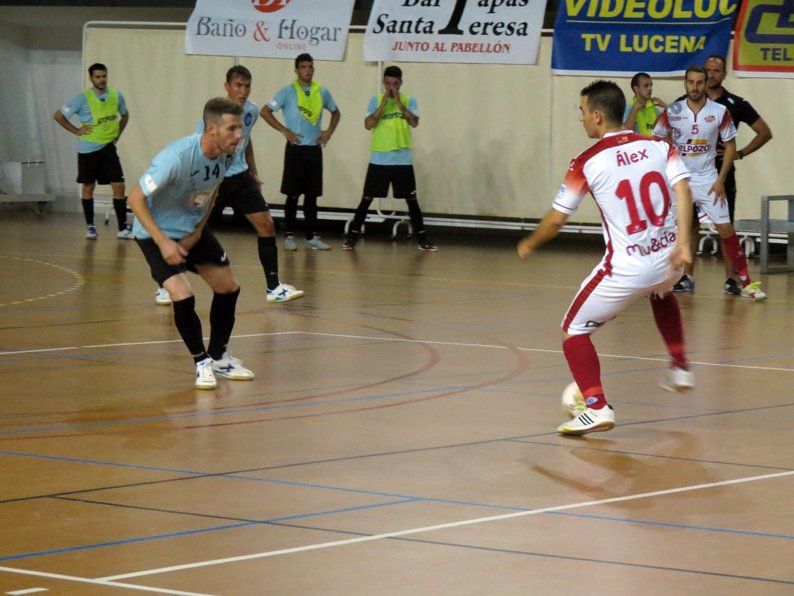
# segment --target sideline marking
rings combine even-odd
[[[91,579],[82,577],[59,574],[0,566],[0,572],[6,572],[54,579],[58,579],[82,583],[123,588],[141,591],[182,596],[213,596],[208,594],[165,589],[118,582],[107,579]],[[25,591],[15,593],[20,594],[27,593]]]
[[[356,339],[376,340],[386,342],[396,342],[465,347],[507,350],[514,349],[523,352],[562,354],[562,350],[504,346],[496,344],[485,344],[402,338],[300,331],[285,331],[279,332],[233,335],[232,338],[239,339],[289,335],[307,335]],[[112,343],[108,344],[93,344],[87,345],[0,352],[0,356],[6,356],[76,350],[153,345],[175,343],[182,343],[182,339],[166,340]],[[769,371],[778,372],[794,372],[794,368],[776,367],[770,367],[699,361],[690,361],[690,364],[705,366]],[[609,358],[669,363],[669,357],[644,357],[616,354],[599,354],[600,357]]]
[[[794,475],[794,470],[790,471],[682,487],[611,498],[509,513],[470,519],[379,534],[276,550],[219,559],[210,560],[99,578],[102,581],[111,581],[211,566],[329,548],[411,535],[428,532],[540,514],[614,503],[687,492]]]

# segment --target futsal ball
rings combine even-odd
[[[587,408],[582,395],[576,383],[572,382],[562,391],[561,399],[562,410],[572,418],[577,416]]]

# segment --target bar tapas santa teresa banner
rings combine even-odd
[[[652,75],[667,76],[683,74],[690,65],[702,65],[707,57],[714,54],[726,56],[738,0],[559,0],[553,40],[552,70],[555,74],[574,75],[632,75],[638,72],[646,72]]]
[[[546,0],[375,0],[367,27],[364,42],[364,59],[370,61],[388,61],[474,63],[536,64]]]
[[[734,34],[733,61],[733,71],[738,77],[794,78],[794,0],[744,0],[738,17]]]
[[[352,13],[355,0],[198,0],[187,24],[185,42],[185,53],[190,54],[258,57],[293,58],[302,53],[310,53],[315,59],[328,60],[343,60]]]

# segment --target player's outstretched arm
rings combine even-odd
[[[693,213],[691,192],[688,179],[682,179],[672,186],[676,197],[677,237],[676,245],[670,255],[671,266],[676,269],[692,263],[692,257],[690,241],[691,235]]]
[[[517,249],[519,256],[526,261],[536,249],[557,236],[562,228],[568,220],[568,215],[554,209],[551,209],[544,217],[531,235],[523,239],[518,244]]]

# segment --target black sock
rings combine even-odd
[[[363,197],[357,208],[352,222],[348,230],[352,233],[360,233],[362,227],[365,221],[369,207],[372,201],[372,197]]]
[[[285,218],[285,232],[289,235],[294,234],[297,227],[297,215],[299,196],[297,195],[291,195],[286,197],[284,212]]]
[[[224,294],[214,293],[213,299],[210,312],[210,322],[211,326],[210,339],[208,350],[209,356],[216,360],[220,359],[226,350],[231,335],[235,320],[235,312],[237,299],[241,290],[238,288],[235,292]]]
[[[117,199],[113,198],[113,207],[117,218],[118,226],[118,230],[122,231],[126,229],[126,223],[127,213],[126,208],[127,204],[126,199]]]
[[[89,199],[82,199],[82,206],[85,220],[87,225],[94,225],[94,205],[93,198]]]
[[[409,215],[413,229],[415,235],[425,234],[425,230],[423,220],[423,216],[417,200],[415,199],[406,200],[409,212]]]
[[[312,195],[304,195],[304,203],[303,207],[304,213],[304,219],[305,231],[307,240],[311,240],[314,236],[317,225],[318,212],[317,203],[317,197]]]
[[[201,323],[195,310],[195,297],[193,296],[185,299],[173,302],[174,320],[179,333],[196,363],[208,357],[207,351],[205,350],[202,331]]]
[[[259,259],[264,271],[268,290],[273,290],[280,284],[278,270],[277,245],[274,237],[257,237]]]

